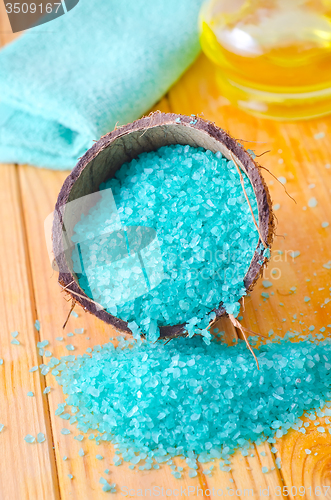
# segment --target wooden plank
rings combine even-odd
[[[118,493],[112,498],[122,498],[125,487],[139,495],[138,488],[149,489],[158,486],[167,489],[208,487],[201,468],[196,478],[188,478],[187,472],[180,482],[174,479],[168,466],[161,466],[160,470],[152,471],[135,471],[128,469],[127,463],[117,467],[112,466],[114,454],[114,448],[108,443],[99,446],[85,437],[82,442],[75,441],[72,436],[62,436],[61,431],[62,427],[73,428],[64,421],[54,415],[57,405],[64,400],[61,388],[57,387],[48,395],[54,438],[60,488],[62,499],[92,500],[100,497],[101,486],[98,482],[101,476],[108,478],[103,472],[108,467],[111,471],[109,482],[118,484]],[[63,345],[56,341],[56,337],[63,335],[62,326],[71,306],[64,299],[57,283],[57,274],[52,272],[45,244],[43,226],[44,220],[53,210],[57,196],[67,173],[57,172],[20,165],[19,170],[28,242],[32,265],[32,273],[36,299],[41,325],[41,337],[50,341],[50,348],[56,357],[68,354]],[[109,336],[115,336],[116,332],[108,325],[85,313],[76,306],[80,317],[76,319],[70,316],[65,333],[81,327],[87,330],[87,334],[67,338],[65,344],[71,342],[77,347],[75,354],[83,354],[86,348],[109,341]],[[169,110],[166,97],[157,106],[163,110]],[[53,388],[56,384],[52,376],[46,376],[46,383]],[[83,458],[78,455],[79,448],[84,448],[85,455]],[[96,454],[101,454],[105,459],[100,461],[95,458]],[[69,473],[75,477],[72,481],[67,477]],[[70,460],[63,461],[62,456],[67,456]],[[178,466],[182,462],[176,458],[175,462]]]
[[[329,300],[330,271],[322,266],[330,260],[331,230],[330,200],[331,184],[330,154],[331,138],[331,117],[293,123],[277,122],[255,118],[235,108],[218,92],[214,68],[203,54],[197,62],[169,92],[168,97],[172,111],[186,114],[197,113],[214,122],[242,141],[243,145],[259,154],[272,150],[260,158],[260,163],[277,177],[286,177],[286,189],[296,199],[296,205],[286,194],[284,188],[266,171],[265,177],[275,204],[281,205],[276,212],[278,219],[277,235],[274,243],[271,262],[263,277],[274,284],[267,290],[260,280],[251,294],[246,298],[242,324],[252,330],[267,333],[271,330],[282,337],[288,330],[309,334],[308,326],[315,325],[315,332],[331,323],[330,303],[325,303]],[[245,472],[239,454],[234,457],[234,468],[232,475],[235,484],[242,484],[247,488],[253,487],[256,495],[260,488],[270,487],[270,496],[275,495],[276,487],[288,487],[292,499],[291,486],[306,486],[306,492],[303,498],[318,498],[315,487],[330,484],[328,474],[331,457],[331,449],[327,447],[331,439],[325,424],[326,434],[320,434],[315,430],[304,435],[294,431],[277,441],[278,453],[274,456],[266,444],[266,452],[272,462],[277,455],[282,459],[282,470],[261,474],[261,466],[253,459],[247,459],[251,464],[250,479]],[[303,449],[312,447],[312,439],[319,451],[317,455],[306,455]],[[309,207],[308,201],[315,196],[318,202],[316,207]],[[291,251],[300,251],[299,257],[291,258]],[[265,291],[271,296],[267,300],[260,295]],[[314,136],[321,132],[326,135],[318,140]],[[322,228],[323,221],[330,222],[330,227]],[[309,303],[303,300],[309,296]]]
[[[43,228],[44,220],[54,207],[57,196],[66,174],[27,166],[20,166],[19,168],[25,217],[28,237],[28,243],[31,256],[33,281],[41,326],[41,337],[50,341],[50,350],[58,357],[68,354],[64,346],[70,342],[76,346],[75,354],[83,354],[88,347],[109,342],[109,336],[116,336],[116,330],[86,313],[76,305],[75,311],[79,312],[79,318],[70,317],[64,334],[62,327],[71,305],[64,300],[59,287],[56,273],[52,273],[44,239]],[[201,474],[196,478],[191,479],[186,476],[180,483],[174,480],[169,467],[165,466],[159,470],[149,471],[133,471],[128,468],[128,464],[124,464],[119,467],[113,467],[114,448],[108,443],[98,445],[85,437],[82,442],[74,440],[72,435],[65,436],[60,433],[63,427],[74,429],[67,422],[54,415],[57,405],[64,400],[61,387],[59,388],[51,375],[46,375],[46,383],[53,388],[49,396],[49,402],[61,495],[61,500],[92,500],[100,498],[101,487],[99,480],[105,469],[110,468],[109,483],[117,482],[119,492],[111,498],[122,498],[121,487],[136,490],[142,487],[147,489],[156,486],[167,488],[197,486],[201,485]],[[66,338],[66,342],[57,342],[56,338],[81,327],[87,330],[87,334]],[[85,454],[83,458],[78,455],[79,448],[84,448]],[[105,459],[100,461],[95,458],[96,454],[101,454]],[[67,477],[69,473],[75,477],[72,481]],[[63,462],[62,456],[66,456],[70,459]]]
[[[58,499],[57,479],[53,449],[52,433],[50,427],[47,398],[43,393],[44,382],[38,372],[30,373],[28,369],[40,363],[36,348],[38,333],[34,327],[35,315],[35,307],[29,272],[29,266],[21,210],[20,195],[17,176],[17,168],[13,165],[0,165],[1,186],[0,197],[0,217],[1,221],[0,242],[1,253],[0,268],[0,289],[1,347],[0,356],[4,361],[0,369],[0,422],[6,426],[0,434],[1,449],[0,472],[0,498],[4,500],[33,500]],[[46,442],[39,444],[28,444],[23,439],[28,434],[35,436],[41,432],[45,434]],[[13,339],[9,332],[19,331],[18,339],[21,345],[10,344]],[[34,397],[27,397],[27,391],[33,391]]]

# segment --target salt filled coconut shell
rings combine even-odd
[[[126,322],[110,314],[96,305],[86,294],[79,285],[77,276],[72,270],[71,251],[70,244],[75,224],[80,220],[82,210],[86,214],[91,207],[84,203],[81,210],[70,210],[66,216],[66,207],[68,203],[94,193],[92,205],[97,202],[100,184],[113,176],[123,163],[129,162],[143,152],[154,151],[163,146],[174,144],[189,145],[195,147],[201,147],[215,152],[219,151],[229,160],[233,159],[240,168],[245,171],[251,183],[257,200],[259,234],[269,248],[272,244],[274,232],[274,219],[270,194],[261,173],[261,168],[240,143],[216,125],[201,118],[170,113],[154,112],[148,116],[114,130],[104,136],[89,149],[79,161],[63,184],[56,203],[52,234],[55,263],[59,271],[59,282],[62,288],[87,311],[124,333],[132,333]],[[251,291],[269,258],[264,256],[264,247],[260,238],[244,280],[247,291]],[[160,338],[169,338],[185,335],[185,324],[160,326]],[[217,319],[227,313],[221,303],[218,308],[214,309]]]

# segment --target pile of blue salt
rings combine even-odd
[[[246,292],[243,281],[248,269],[258,242],[259,237],[234,164],[220,154],[188,146],[173,145],[163,147],[154,152],[145,153],[120,168],[115,177],[100,185],[101,199],[75,226],[72,240],[75,244],[72,255],[75,271],[79,277],[79,282],[86,294],[112,314],[127,321],[136,338],[142,333],[154,342],[159,336],[158,326],[186,323],[190,336],[197,332],[208,342],[210,338],[207,326],[216,313],[209,313],[222,302],[227,312],[237,316],[239,309],[239,300]],[[147,254],[140,253],[114,262],[116,250],[119,245],[119,238],[114,240],[114,234],[122,228],[126,229],[137,226],[154,229],[156,236]],[[249,180],[243,173],[246,192],[249,198],[257,221],[258,217],[256,198]]]
[[[175,456],[184,456],[190,468],[197,469],[196,461],[204,462],[219,458],[221,470],[229,470],[230,457],[238,447],[244,456],[248,454],[251,443],[274,442],[291,428],[307,432],[300,417],[307,411],[316,411],[320,418],[331,415],[331,409],[324,408],[325,402],[331,399],[331,340],[315,341],[307,340],[297,343],[281,339],[261,345],[256,353],[260,367],[258,371],[254,360],[243,342],[233,347],[214,341],[208,347],[198,336],[191,339],[173,339],[169,344],[143,342],[140,346],[134,341],[128,342],[122,339],[116,348],[111,343],[96,347],[82,356],[67,356],[59,360],[52,358],[48,364],[67,397],[65,403],[59,405],[56,414],[73,424],[82,432],[92,431],[92,436],[97,442],[112,441],[121,457],[117,456],[116,465],[123,460],[149,470],[153,463],[168,462]]]

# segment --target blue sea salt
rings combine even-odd
[[[196,462],[204,463],[219,458],[221,470],[230,471],[231,456],[239,447],[246,457],[253,442],[259,444],[265,441],[272,443],[291,429],[301,430],[303,414],[317,423],[319,432],[326,432],[316,418],[315,411],[321,416],[330,415],[331,375],[324,358],[331,359],[331,341],[327,339],[320,342],[307,338],[300,342],[278,338],[255,349],[260,366],[259,372],[254,361],[242,340],[235,346],[227,346],[214,339],[210,348],[197,336],[190,339],[173,339],[169,344],[143,342],[139,345],[133,341],[122,341],[116,348],[110,343],[91,351],[91,355],[64,357],[56,367],[56,379],[66,395],[66,402],[58,406],[57,415],[62,416],[64,409],[73,416],[77,429],[83,433],[93,432],[90,437],[98,442],[111,441],[115,446],[114,464],[119,465],[122,459],[145,470],[152,463],[170,463],[173,456],[184,456],[190,469],[197,470]],[[277,468],[282,467],[279,456],[276,460]]]
[[[222,302],[228,313],[239,315],[239,300],[246,292],[243,280],[259,241],[259,237],[234,164],[218,153],[188,146],[170,145],[153,152],[141,154],[137,159],[123,165],[113,178],[100,185],[101,200],[75,225],[72,241],[75,245],[72,254],[74,269],[78,276],[80,285],[90,297],[112,314],[137,326],[133,333],[137,339],[142,332],[150,341],[156,341],[159,336],[159,326],[180,324],[196,318],[194,331],[210,342],[210,335],[206,328],[211,319],[210,312]],[[248,177],[243,173],[245,188],[257,221],[258,215],[256,198]]]
[[[44,433],[38,433],[37,435],[37,439],[38,443],[41,443],[45,441],[46,439]]]
[[[27,443],[31,444],[35,442],[35,437],[29,434],[25,436],[24,439]]]

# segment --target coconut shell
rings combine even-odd
[[[165,145],[178,144],[204,148],[215,152],[219,151],[228,159],[233,159],[245,171],[251,183],[256,196],[259,216],[258,222],[260,234],[269,248],[272,244],[274,232],[274,219],[271,200],[268,189],[261,173],[261,168],[239,142],[214,124],[203,119],[169,113],[154,112],[148,116],[114,130],[104,136],[89,149],[80,160],[66,179],[62,187],[56,204],[52,235],[54,256],[59,273],[59,283],[71,297],[82,305],[84,309],[122,332],[132,333],[125,321],[113,316],[92,302],[79,285],[77,277],[72,270],[70,242],[74,227],[80,218],[82,211],[86,214],[91,206],[80,202],[82,196],[96,194],[91,198],[93,206],[100,197],[99,190],[100,184],[113,176],[123,163],[131,161],[143,152],[153,151]],[[251,290],[259,277],[267,260],[260,249],[260,239],[244,280],[247,291]],[[160,327],[160,337],[169,338],[185,335],[185,324]],[[66,205],[74,200],[78,207],[66,217]],[[221,303],[218,308],[214,309],[217,318],[227,313]]]

